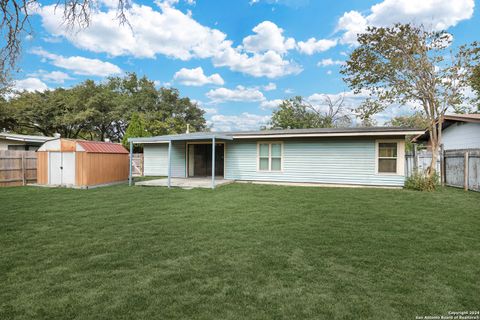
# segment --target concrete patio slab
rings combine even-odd
[[[185,189],[202,188],[211,188],[211,178],[210,177],[206,178],[171,178],[171,187],[177,187]],[[168,181],[168,178],[158,179],[138,182],[134,184],[137,186],[156,186],[167,187]],[[215,185],[216,187],[228,184],[234,182],[234,180],[223,179],[223,177],[215,178]]]

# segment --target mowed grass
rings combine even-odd
[[[86,190],[56,189],[25,187],[0,189],[0,319],[379,319],[413,319],[417,316],[445,314],[449,311],[478,310],[480,305],[480,194],[453,189],[430,193],[401,190],[337,188],[311,188],[232,184],[213,190],[201,189],[189,190],[118,186]]]

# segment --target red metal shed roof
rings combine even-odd
[[[86,151],[84,152],[99,153],[121,153],[128,154],[129,152],[120,144],[108,142],[92,141],[87,141],[83,140],[81,141],[77,141],[77,143]]]

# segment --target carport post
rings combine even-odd
[[[212,189],[216,188],[215,187],[215,137],[213,137],[212,140]]]
[[[129,186],[133,185],[132,184],[132,171],[133,153],[133,143],[134,142],[130,141],[129,146]]]
[[[168,174],[167,185],[169,189],[171,186],[171,156],[172,142],[173,141],[169,140],[168,149]]]

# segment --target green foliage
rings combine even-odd
[[[397,116],[393,118],[388,122],[387,121],[386,125],[396,127],[412,128],[419,129],[426,129],[428,126],[428,122],[425,116],[421,111],[418,111],[411,115],[401,116]]]
[[[270,124],[273,128],[289,128],[293,129],[310,128],[328,128],[340,126],[346,126],[350,124],[350,118],[343,113],[343,97],[336,101],[332,101],[327,95],[325,99],[325,103],[328,107],[328,111],[324,113],[320,111],[309,103],[304,100],[300,95],[286,100],[285,100],[273,111]]]
[[[146,137],[151,135],[146,131],[145,126],[145,121],[143,118],[143,116],[138,113],[134,113],[131,118],[129,122],[129,124],[125,133],[122,139],[122,144],[128,149],[129,147],[128,138],[139,137]]]
[[[103,140],[107,138],[113,141],[121,141],[127,129],[130,120],[134,114],[140,115],[143,120],[144,128],[152,135],[185,132],[188,122],[192,131],[201,131],[207,129],[203,111],[194,103],[187,98],[181,98],[177,89],[163,88],[157,89],[153,82],[144,77],[138,78],[136,74],[130,73],[123,77],[113,77],[104,82],[97,83],[91,80],[87,80],[69,89],[60,88],[43,92],[20,92],[7,101],[0,101],[0,124],[8,129],[18,133],[39,133],[50,136],[57,132],[66,138],[81,138],[95,140]]]
[[[476,112],[479,113],[480,111],[480,66],[476,66],[473,70],[472,74],[470,78],[470,84],[473,90],[476,94],[476,98],[475,100],[477,104],[477,108]]]
[[[439,186],[439,177],[436,173],[431,176],[421,172],[416,172],[406,179],[405,184],[405,188],[408,189],[420,191],[435,191]]]

